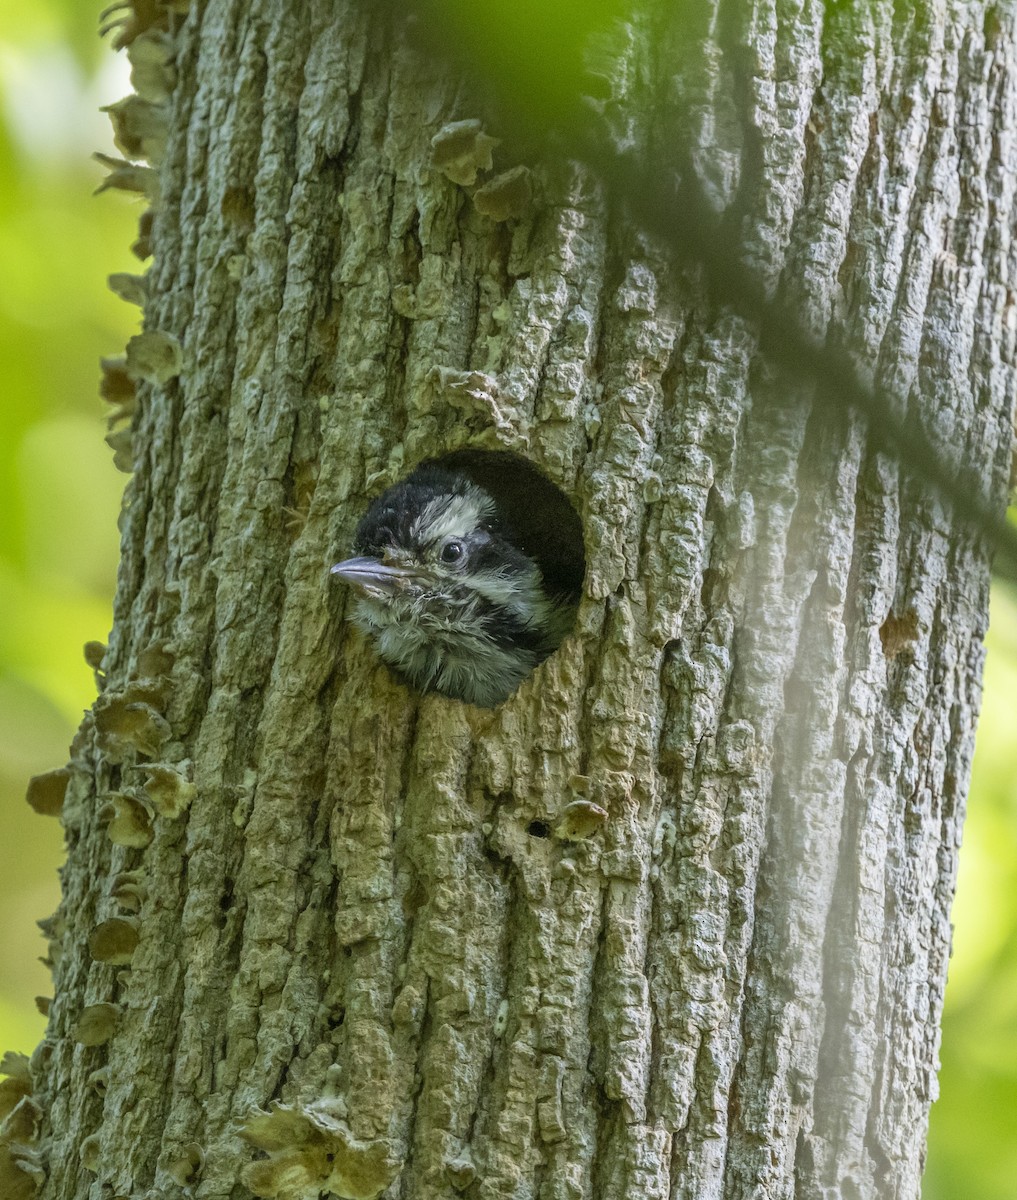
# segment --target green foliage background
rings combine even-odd
[[[94,683],[80,651],[84,641],[107,637],[117,554],[116,523],[123,481],[104,442],[103,407],[97,396],[98,356],[120,354],[138,314],[104,288],[108,273],[142,269],[129,253],[138,209],[120,193],[91,196],[103,173],[89,158],[93,150],[113,151],[108,126],[97,110],[128,91],[126,65],[95,36],[96,14],[79,0],[39,0],[20,6],[1,0],[4,18],[0,35],[0,479],[0,800],[4,850],[0,872],[0,1047],[30,1052],[44,1031],[33,997],[48,994],[51,980],[36,958],[45,949],[34,922],[56,907],[62,842],[57,822],[36,817],[22,799],[28,776],[63,764],[82,710],[93,700]],[[924,1200],[1011,1200],[1017,1191],[1017,754],[1011,704],[1017,693],[1017,602],[1001,591],[994,596],[984,704],[955,913],[956,935],[943,1031],[941,1097],[933,1109]]]
[[[142,269],[128,252],[137,213],[125,195],[92,196],[104,173],[89,157],[94,150],[114,151],[108,121],[97,109],[127,91],[127,72],[96,36],[96,13],[78,0],[39,0],[19,6],[0,0],[0,357],[0,807],[4,851],[0,871],[0,1046],[30,1052],[44,1029],[33,998],[50,992],[49,974],[36,959],[46,949],[34,922],[56,907],[62,839],[58,822],[37,817],[23,801],[28,776],[63,764],[82,711],[94,699],[94,679],[81,654],[84,641],[107,639],[118,551],[117,518],[124,478],[113,469],[98,392],[98,356],[120,354],[138,315],[104,287],[107,273]]]

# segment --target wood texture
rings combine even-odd
[[[751,328],[712,306],[662,246],[607,209],[597,181],[571,162],[494,160],[471,185],[448,178],[491,149],[465,132],[466,156],[439,170],[431,140],[455,120],[481,120],[487,136],[505,136],[443,60],[423,58],[360,8],[317,0],[209,0],[165,33],[175,85],[154,107],[164,123],[143,339],[131,349],[139,390],[115,619],[100,695],[75,744],[63,814],[69,841],[50,1032],[33,1061],[43,1200],[317,1195],[595,1200],[917,1197],[950,939],[949,911],[978,702],[988,587],[987,555],[895,462],[869,451],[861,421],[823,408],[756,357]],[[1011,11],[937,1],[914,12],[868,3],[691,7],[679,26],[661,9],[631,29],[610,84],[635,127],[673,134],[718,205],[739,213],[744,256],[893,388],[976,485],[1003,502],[1009,467],[1014,389],[1015,51]],[[468,444],[525,452],[573,497],[584,523],[589,572],[576,635],[493,715],[402,690],[344,619],[345,593],[328,578],[369,498],[420,459]],[[621,81],[653,78],[665,99],[649,112]],[[510,183],[473,204],[473,188],[520,166]]]

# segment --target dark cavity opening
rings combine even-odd
[[[547,838],[550,833],[550,827],[545,821],[535,820],[530,822],[527,828],[528,834],[534,837],[541,838]]]
[[[531,461],[508,451],[463,449],[421,462],[369,504],[352,541],[356,556],[331,568],[356,594],[355,622],[376,642],[382,658],[401,680],[422,692],[432,692],[491,709],[510,697],[525,677],[557,648],[573,628],[586,570],[582,523],[568,496]]]

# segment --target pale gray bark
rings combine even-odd
[[[69,838],[51,1027],[33,1063],[35,1126],[11,1143],[16,1160],[46,1170],[43,1200],[316,1194],[499,1198],[917,1197],[934,1076],[956,857],[979,693],[988,580],[986,552],[894,462],[869,451],[861,420],[832,413],[758,359],[747,324],[713,308],[655,239],[638,237],[579,166],[494,158],[491,173],[528,167],[533,198],[475,201],[431,141],[452,121],[478,118],[498,138],[497,114],[477,112],[446,63],[424,63],[350,4],[215,0],[193,6],[169,41],[176,86],[146,85],[160,168],[143,339],[131,346],[127,372],[140,380],[116,614],[101,694],[76,743],[63,815]],[[740,208],[746,257],[875,367],[985,494],[1003,500],[1008,472],[1014,383],[1015,48],[1010,10],[937,2],[915,18],[870,0],[851,6],[748,5],[631,30],[628,69],[666,81],[684,148],[719,203]],[[423,456],[469,443],[526,452],[573,497],[584,521],[589,569],[577,633],[494,715],[404,691],[344,619],[345,594],[327,579],[369,497]]]

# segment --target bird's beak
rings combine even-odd
[[[336,575],[364,594],[381,593],[387,595],[394,595],[403,588],[408,580],[414,577],[414,572],[407,568],[388,565],[373,557],[366,556],[352,558],[333,565],[330,569],[330,574]]]

